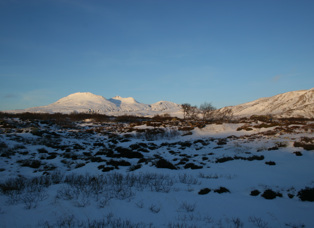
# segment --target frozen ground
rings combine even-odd
[[[28,121],[15,118],[3,118],[0,123],[0,227],[174,227],[314,227],[313,214],[314,210],[313,191],[301,191],[314,189],[313,123],[309,122],[267,126],[260,123],[209,124],[202,128],[185,128],[171,124],[155,125],[151,123],[130,124],[112,123],[97,123],[90,121],[63,124],[46,121]],[[307,198],[302,198],[302,193],[308,193]]]

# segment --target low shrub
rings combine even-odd
[[[203,195],[207,194],[212,190],[208,188],[204,188],[202,189],[198,192],[199,195]]]
[[[178,142],[179,145],[184,148],[189,147],[193,146],[191,145],[193,144],[189,141],[185,141],[183,142]]]
[[[143,166],[141,164],[138,164],[130,166],[129,171],[134,171],[141,168]]]
[[[268,199],[273,199],[277,197],[278,195],[278,197],[282,197],[282,194],[278,192],[276,192],[270,189],[268,189],[264,191],[262,195],[263,198]]]
[[[52,152],[47,155],[50,155],[46,157],[47,160],[51,160],[57,157],[58,154],[54,152]]]
[[[48,151],[44,148],[40,148],[36,151],[38,151],[38,153],[48,153]]]
[[[314,144],[308,144],[300,142],[295,142],[294,145],[294,147],[301,147],[306,150],[314,150]]]
[[[199,184],[199,182],[198,178],[195,178],[194,176],[186,174],[179,174],[179,182],[182,183],[190,185],[194,185]]]
[[[311,188],[307,187],[303,189],[298,192],[298,196],[301,200],[302,201],[309,201],[314,202],[314,188]]]
[[[42,163],[41,162],[40,160],[24,159],[26,160],[19,160],[18,163],[21,163],[21,166],[33,168],[35,168],[35,169],[40,167]]]
[[[250,194],[252,196],[258,196],[260,193],[260,191],[258,190],[252,190]]]
[[[294,143],[294,147],[301,147],[306,150],[314,150],[314,138],[305,137],[301,137],[301,139],[299,141],[295,142]]]
[[[300,151],[296,151],[292,153],[295,154],[297,156],[302,156],[303,155]]]
[[[153,129],[137,129],[136,137],[140,139],[145,139],[143,140],[151,141],[163,139],[172,139],[178,137],[180,134],[178,130],[172,129],[155,128]]]
[[[100,157],[91,157],[91,162],[99,162],[97,163],[101,162],[105,162],[106,160]]]
[[[27,179],[23,177],[19,177],[15,178],[11,178],[2,183],[0,183],[0,187],[1,191],[3,194],[7,194],[11,192],[12,191],[20,192],[21,191],[26,187],[27,183]]]
[[[236,131],[246,130],[247,131],[253,130],[249,124],[245,124],[242,126],[237,128]]]
[[[267,222],[258,217],[251,216],[250,218],[249,216],[249,222],[251,222],[255,227],[262,228],[267,228],[269,227]]]
[[[85,163],[77,163],[75,166],[75,168],[80,168],[85,166]]]
[[[224,163],[225,162],[234,160],[234,158],[232,157],[221,157],[223,158],[218,158],[216,159],[216,163]]]
[[[224,157],[216,159],[216,163],[221,163],[234,160],[245,160],[250,161],[259,160],[263,160],[264,158],[264,157],[262,154],[261,156],[253,155],[254,156],[246,157],[239,156],[229,157]]]
[[[107,165],[111,165],[115,167],[122,166],[131,166],[131,163],[127,161],[123,160],[119,160],[119,161],[111,159],[111,160],[107,162]]]
[[[287,194],[290,199],[294,198],[294,195],[290,193]]]
[[[156,214],[160,212],[161,208],[158,206],[154,204],[152,204],[149,208],[151,212],[155,213]]]
[[[249,157],[245,160],[251,161],[256,160],[264,160],[264,156],[263,155],[257,156],[258,155],[254,155]]]
[[[215,189],[214,192],[217,193],[221,194],[222,193],[230,193],[230,189],[229,191],[228,189],[224,187],[220,187],[219,189]]]
[[[196,208],[196,204],[195,203],[191,204],[192,203],[183,202],[180,206],[178,210],[178,211],[190,213],[190,212],[194,212],[195,208]]]
[[[188,168],[193,169],[201,169],[204,167],[196,165],[193,163],[188,163],[183,167],[186,169],[190,169]]]
[[[227,143],[227,139],[226,139],[222,138],[224,139],[219,139],[217,143],[217,145],[226,145]]]
[[[177,169],[172,163],[162,158],[160,158],[155,164],[156,167],[159,168],[165,168],[175,170]]]
[[[133,150],[137,150],[143,147],[139,144],[137,143],[134,144],[132,144],[128,147],[131,148]]]
[[[272,120],[272,117],[269,115],[253,115],[249,118],[252,120],[257,121],[268,122]]]
[[[277,150],[279,150],[279,147],[277,146],[273,146],[275,147],[268,148],[268,151]]]
[[[276,162],[272,161],[268,161],[264,163],[271,166],[272,166],[276,165]]]
[[[115,150],[119,153],[115,155],[112,157],[116,157],[133,158],[141,158],[145,157],[139,152],[135,152],[127,148],[119,147],[118,146]]]
[[[114,167],[106,167],[105,165],[102,165],[98,166],[98,168],[99,169],[103,172],[108,172],[115,169]]]
[[[4,142],[0,142],[0,150],[8,148],[7,144]]]

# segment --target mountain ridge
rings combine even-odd
[[[34,107],[21,110],[12,110],[7,112],[16,112],[57,113],[89,112],[112,115],[126,115],[149,116],[164,114],[169,114],[173,116],[183,117],[183,113],[180,104],[168,101],[161,101],[151,104],[140,103],[132,97],[125,98],[118,96],[108,99],[102,96],[87,92],[77,92],[64,97],[53,103],[45,106]],[[249,117],[253,115],[270,115],[281,118],[292,117],[314,118],[314,88],[307,90],[300,90],[283,93],[270,97],[264,97],[256,100],[233,106],[224,107],[213,111],[212,116],[215,118],[220,118],[225,117],[234,118]]]
[[[60,99],[53,103],[45,106],[41,106],[29,108],[21,110],[13,110],[9,112],[17,112],[54,113],[58,112],[62,113],[89,112],[104,114],[115,115],[131,115],[152,116],[157,114],[170,113],[174,115],[180,115],[178,114],[181,110],[181,105],[172,102],[166,101],[160,101],[153,104],[147,104],[141,103],[136,100],[132,97],[124,98],[120,96],[116,96],[107,100],[105,97],[88,92],[78,92],[69,95]]]
[[[314,118],[314,88],[307,90],[290,91],[290,92],[283,93],[270,97],[259,98],[259,99],[241,104],[233,106],[228,106],[214,111],[213,115],[214,117],[223,116],[236,118],[247,117],[254,115],[271,115],[275,117],[286,118],[293,117]]]

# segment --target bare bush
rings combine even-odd
[[[244,224],[243,223],[239,218],[232,218],[231,221],[233,225],[234,228],[242,228]]]
[[[250,222],[255,226],[259,228],[267,228],[269,227],[267,222],[258,217],[252,216],[249,217],[249,222]]]
[[[194,203],[183,202],[180,206],[178,210],[178,211],[182,212],[186,212],[191,213],[189,212],[194,212],[195,208],[196,208],[196,204]]]
[[[77,195],[77,193],[76,189],[71,188],[73,187],[68,186],[64,186],[60,188],[57,192],[56,198],[66,200],[70,200],[74,199]]]
[[[196,185],[201,183],[198,179],[191,175],[185,174],[181,174],[177,177],[179,178],[179,182],[185,184],[192,185]]]
[[[152,204],[149,208],[150,211],[156,214],[160,212],[161,208],[158,206],[154,204]]]
[[[112,198],[109,194],[105,194],[98,200],[98,204],[99,208],[103,208],[108,205],[110,201]]]
[[[42,191],[38,192],[27,192],[21,196],[21,200],[22,200],[24,204],[26,209],[30,209],[35,208],[38,206],[39,201],[41,201],[45,200],[48,196],[49,195],[45,192]]]
[[[58,227],[63,228],[63,227],[66,228],[76,227],[77,220],[76,220],[74,215],[66,215],[58,219],[58,220],[56,224]]]
[[[211,115],[212,111],[213,111],[217,109],[209,103],[205,102],[206,103],[201,104],[199,109],[201,114],[202,114],[202,116],[203,120],[207,120],[211,118]]]
[[[173,223],[168,223],[168,226],[166,227],[171,228],[197,228],[197,226],[195,225],[190,225],[186,223],[178,222],[177,223],[171,222]]]
[[[144,203],[141,199],[141,201],[139,201],[135,203],[138,208],[143,208],[144,207]]]
[[[154,128],[156,129],[145,129],[137,132],[136,134],[136,138],[143,139],[149,141],[153,141],[165,139],[173,139],[179,136],[180,134],[178,130],[174,129]]]

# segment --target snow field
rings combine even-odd
[[[314,152],[294,147],[293,142],[304,136],[312,137],[309,133],[268,136],[261,135],[266,129],[256,129],[251,132],[235,130],[242,124],[209,125],[202,129],[196,128],[190,136],[177,136],[150,141],[135,136],[125,140],[122,133],[113,138],[103,134],[85,132],[94,125],[77,125],[75,129],[61,129],[56,126],[41,125],[39,129],[57,133],[59,137],[40,135],[22,132],[1,133],[0,138],[1,152],[0,163],[2,170],[0,176],[1,191],[0,196],[0,227],[140,227],[314,227],[313,214],[314,202],[302,201],[297,197],[297,193],[306,187],[314,187]],[[16,190],[4,189],[9,179],[16,180],[21,175],[27,186]],[[129,149],[131,145],[141,145],[132,151],[143,155],[142,159],[134,157],[122,157],[117,147]],[[267,189],[282,193],[282,197],[268,200],[260,196]],[[174,165],[177,169],[158,168],[156,164],[160,157]],[[39,167],[22,166],[21,160],[25,162],[36,160],[41,162]],[[107,165],[112,161],[123,161],[130,162],[128,166]],[[50,181],[48,185],[34,184],[35,177]],[[114,169],[105,173],[99,168],[100,164]],[[249,194],[254,190],[258,190],[262,193],[255,197]],[[210,188],[210,193],[199,195],[200,190]],[[223,193],[214,192],[223,187],[230,191]],[[189,163],[199,166],[194,169],[184,167]],[[140,168],[130,172],[130,167],[139,164]],[[216,160],[225,157],[233,158],[222,162]],[[46,159],[52,153],[56,153],[56,158]],[[274,161],[276,165],[266,165],[266,161]],[[295,156],[294,151],[300,151],[303,156]],[[56,167],[52,170],[47,170],[48,165]],[[95,156],[104,160],[94,161]],[[226,138],[234,134],[237,138]],[[146,129],[142,124],[138,129]],[[295,195],[291,199],[288,194]]]

